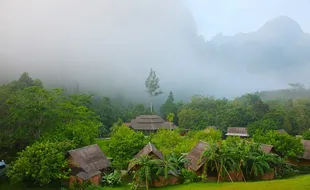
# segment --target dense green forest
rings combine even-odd
[[[246,127],[253,140],[260,143],[272,144],[280,158],[296,157],[304,151],[299,139],[290,135],[304,135],[303,139],[310,139],[310,101],[305,88],[293,88],[289,90],[282,90],[283,97],[278,99],[261,98],[260,96],[269,92],[246,94],[231,100],[206,96],[194,95],[189,102],[175,101],[173,92],[169,93],[165,102],[156,109],[153,109],[152,99],[156,96],[162,95],[159,84],[159,79],[152,69],[145,83],[150,100],[150,105],[135,104],[121,97],[111,98],[96,94],[70,93],[63,89],[50,89],[45,87],[41,80],[31,78],[27,73],[23,73],[18,80],[0,86],[0,158],[13,165],[7,173],[8,178],[16,182],[29,179],[36,184],[46,185],[56,180],[63,179],[69,174],[69,170],[63,168],[67,164],[64,153],[68,150],[94,144],[97,137],[111,136],[111,140],[105,141],[104,150],[107,155],[113,157],[112,167],[119,169],[125,169],[133,156],[149,141],[153,143],[166,155],[179,155],[190,150],[199,140],[212,141],[221,141],[222,136],[226,131],[228,127]],[[141,132],[135,132],[122,124],[142,114],[157,114],[179,126],[179,130],[173,131],[160,131],[145,138]],[[184,137],[179,136],[180,130],[189,130],[188,136]],[[274,131],[280,129],[285,129],[289,134],[279,134]],[[216,126],[217,130],[205,131],[207,126]],[[235,138],[234,143],[243,142]],[[152,110],[159,110],[158,114]],[[284,163],[281,159],[278,163]],[[262,154],[258,149],[258,154]]]
[[[27,73],[23,73],[18,80],[9,83],[1,86],[0,91],[0,143],[1,149],[0,158],[9,160],[28,145],[38,140],[43,139],[60,138],[73,140],[76,146],[82,146],[91,143],[94,138],[105,134],[109,134],[110,129],[115,122],[120,121],[127,122],[139,115],[146,114],[151,114],[150,107],[143,104],[134,104],[121,98],[115,98],[105,97],[94,94],[83,94],[79,93],[71,94],[62,89],[47,89],[39,79],[32,79]],[[301,134],[309,129],[310,123],[310,100],[306,89],[298,86],[294,89],[275,91],[282,94],[282,98],[273,100],[264,98],[260,98],[260,96],[266,97],[267,92],[248,94],[236,98],[232,100],[224,99],[217,99],[213,97],[195,95],[190,102],[178,102],[174,100],[174,96],[171,91],[166,100],[160,107],[160,114],[164,119],[171,113],[175,114],[174,121],[180,128],[195,130],[203,129],[208,126],[217,126],[221,131],[225,132],[228,127],[248,127],[250,132],[258,128],[263,130],[274,129],[284,129],[289,133],[293,135]],[[269,92],[270,95],[276,92]],[[293,98],[291,94],[295,94]]]

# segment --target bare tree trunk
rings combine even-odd
[[[151,113],[153,113],[153,108],[152,99],[150,97],[150,105]]]

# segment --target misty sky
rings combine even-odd
[[[295,63],[297,53],[304,53],[310,44],[304,40],[303,34],[297,34],[298,39],[292,38],[297,47],[284,51],[277,49],[268,49],[270,44],[255,45],[251,48],[241,48],[237,53],[236,48],[224,47],[225,55],[219,49],[207,46],[204,40],[208,40],[221,31],[225,35],[257,31],[264,23],[281,15],[286,15],[297,21],[305,32],[310,32],[310,0],[178,0],[25,0],[0,0],[0,82],[16,79],[23,72],[29,72],[32,77],[42,79],[47,85],[62,86],[80,84],[80,88],[94,92],[121,91],[128,96],[146,95],[144,83],[150,69],[155,69],[160,79],[160,83],[167,96],[170,90],[174,91],[177,95],[184,94],[188,97],[195,94],[213,95],[219,97],[231,97],[254,91],[284,88],[290,82],[303,82],[308,85],[309,81],[308,72],[310,65],[308,57],[300,57],[298,68],[289,64]],[[260,66],[262,62],[266,65],[286,59],[285,54],[290,62],[282,70],[266,68],[264,72],[258,73],[248,71],[248,65],[253,64]],[[270,33],[267,29],[263,36],[279,37],[277,29]],[[196,35],[201,33],[206,39]],[[274,58],[269,61],[263,58]]]
[[[310,24],[309,20],[310,16],[310,0],[187,0],[186,3],[192,13],[197,25],[198,32],[204,36],[208,40],[217,34],[221,32],[225,35],[234,35],[240,32],[244,32],[244,33],[256,31],[267,21],[279,16],[286,15],[297,21],[301,26],[304,31],[310,33]]]

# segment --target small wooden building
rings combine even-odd
[[[187,155],[186,158],[187,158],[189,162],[186,167],[187,167],[188,170],[190,170],[194,172],[199,176],[203,174],[203,166],[206,160],[205,158],[202,158],[202,156],[205,151],[209,146],[209,144],[203,141],[199,141]]]
[[[274,167],[271,171],[267,172],[264,173],[264,175],[260,175],[260,174],[256,176],[254,176],[252,177],[256,180],[271,180],[275,178],[275,169]],[[262,144],[261,143],[260,147],[263,152],[267,154],[272,154],[276,153],[274,151],[274,147],[272,145]]]
[[[298,158],[294,160],[292,159],[289,160],[290,163],[297,166],[310,166],[310,140],[301,140],[301,144],[302,143],[304,147],[304,151],[303,155],[296,157]]]
[[[135,155],[134,159],[136,159],[142,156],[143,155],[148,155],[154,159],[161,159],[159,160],[163,159],[163,156],[161,152],[150,142],[139,152],[139,153]],[[137,166],[134,164],[130,163],[127,170],[128,172],[135,171]]]
[[[171,129],[173,130],[177,128],[177,126],[173,123],[167,122],[159,116],[157,115],[141,115],[135,118],[136,119],[131,120],[130,124],[126,124],[130,126],[129,127],[136,131],[140,131],[146,133],[156,132],[157,130],[162,129]]]
[[[282,134],[288,134],[286,130],[282,129],[280,129],[276,131],[279,133]]]
[[[95,145],[92,145],[68,151],[68,157],[67,155],[69,169],[70,168],[71,168],[71,172],[69,180],[69,186],[73,184],[76,180],[78,182],[85,181],[90,181],[94,184],[99,185],[101,182],[101,176],[102,172],[109,169],[110,167],[110,162],[101,150],[97,144],[93,144]]]
[[[186,167],[187,167],[187,169],[192,171],[196,173],[196,175],[200,176],[204,173],[204,169],[203,165],[205,164],[206,160],[206,158],[202,157],[203,153],[209,148],[209,144],[203,141],[199,141],[192,150],[188,153],[187,158],[189,161],[189,162]],[[211,168],[206,168],[207,177],[208,181],[216,181],[218,176],[217,171],[213,170],[209,169]],[[229,171],[230,176],[233,180],[234,181],[241,181],[243,180],[241,172],[231,171]],[[230,179],[227,174],[220,180],[229,181],[230,181]]]
[[[269,154],[270,153],[274,153],[274,147],[272,145],[262,144],[261,143],[260,147],[263,152]]]
[[[148,155],[152,158],[154,159],[158,159],[162,160],[163,158],[163,154],[150,142],[133,158],[136,159],[142,156],[143,155]],[[179,180],[176,175],[171,171],[169,171],[169,175],[168,179],[166,179],[162,176],[158,176],[158,179],[152,181],[152,185],[156,187],[164,186],[166,185],[177,184]],[[133,163],[130,163],[127,170],[129,172],[133,172],[139,169],[139,166]]]
[[[227,131],[226,136],[238,136],[244,138],[248,138],[249,136],[248,131],[247,133],[247,128],[241,127],[228,127]]]

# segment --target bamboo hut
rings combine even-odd
[[[97,144],[93,144],[95,145],[92,145],[68,151],[68,157],[67,155],[68,165],[70,169],[71,167],[71,172],[69,180],[69,186],[73,184],[76,181],[80,182],[85,181],[90,181],[94,184],[99,185],[101,182],[101,176],[102,172],[109,169],[110,167],[110,162],[101,150]]]

